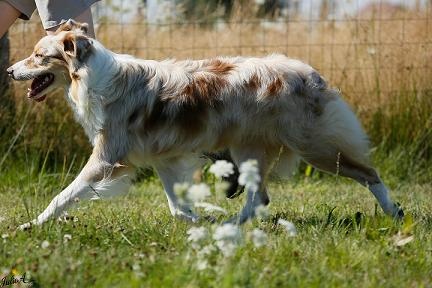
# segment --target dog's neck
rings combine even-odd
[[[98,132],[102,130],[105,120],[105,115],[102,108],[102,105],[100,105],[101,96],[96,94],[90,89],[85,85],[84,81],[77,81],[73,80],[68,90],[67,95],[67,99],[71,106],[74,112],[76,120],[81,124],[84,129],[86,134],[89,138],[90,142],[94,145],[94,141],[96,136]]]
[[[109,89],[106,89],[109,81],[117,71],[112,65],[112,53],[105,49],[101,49],[96,45],[97,52],[91,56],[86,64],[71,73],[71,82],[67,89],[67,98],[74,112],[77,121],[81,124],[90,141],[94,146],[95,137],[104,128],[105,116],[104,107],[109,99]]]
[[[81,67],[71,74],[71,83],[67,89],[67,98],[73,109],[77,120],[83,127],[92,144],[94,144],[95,137],[104,128],[106,120],[106,111],[113,102],[121,102],[123,97],[134,94],[138,91],[143,95],[142,99],[152,99],[143,94],[154,94],[158,92],[153,89],[149,89],[149,86],[157,86],[161,83],[150,83],[157,80],[155,69],[156,61],[145,61],[136,59],[131,56],[116,54],[104,48],[99,42],[95,41],[94,50],[88,59],[85,66]],[[115,115],[121,120],[122,115]],[[141,103],[145,105],[152,103]]]

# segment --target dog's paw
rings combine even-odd
[[[393,214],[394,219],[398,221],[399,221],[403,220],[405,215],[404,216],[404,212],[402,208],[401,208],[399,203],[395,204],[395,212]]]
[[[32,226],[32,223],[30,222],[26,222],[28,223],[23,224],[18,227],[18,231],[19,230],[23,231],[30,230]]]
[[[192,212],[191,210],[183,210],[177,209],[175,215],[175,217],[180,219],[188,221],[193,223],[197,223],[199,221],[200,217]]]
[[[26,230],[30,230],[33,226],[37,226],[42,224],[42,222],[40,222],[36,219],[35,219],[31,221],[23,224],[18,227],[17,230],[25,231]]]

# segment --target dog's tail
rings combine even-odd
[[[329,100],[324,106],[321,114],[317,123],[319,125],[314,130],[316,134],[314,139],[319,139],[337,148],[338,152],[350,157],[353,160],[361,164],[369,165],[369,140],[358,119],[346,102],[340,97],[340,92],[336,89],[328,89],[321,90],[322,95]]]

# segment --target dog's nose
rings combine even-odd
[[[9,76],[13,77],[13,72],[14,72],[12,68],[13,67],[8,67],[10,68],[7,68],[6,72],[7,72]]]

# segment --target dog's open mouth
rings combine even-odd
[[[54,74],[50,73],[46,73],[38,76],[34,78],[32,82],[27,94],[28,98],[32,99],[38,102],[42,101],[46,98],[46,94],[42,93],[43,91],[53,83],[54,79]]]

